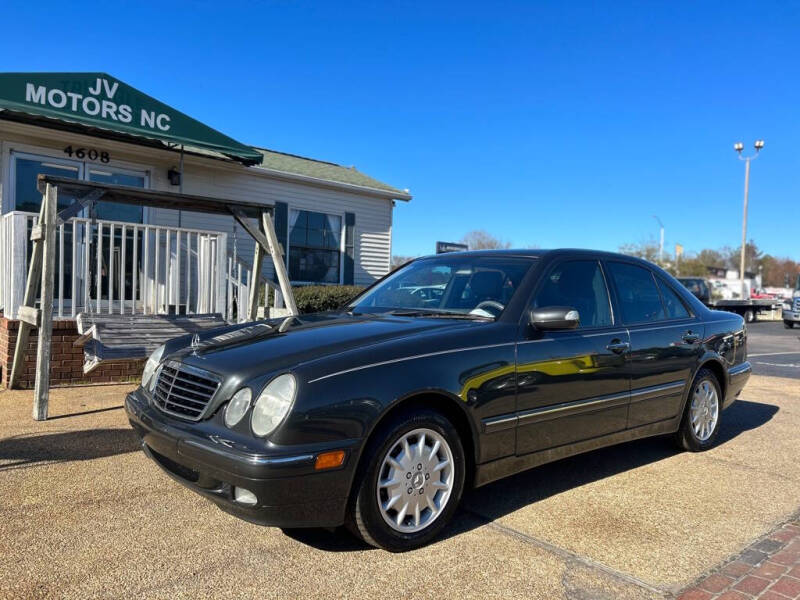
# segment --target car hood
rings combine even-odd
[[[327,356],[439,329],[451,329],[477,324],[473,321],[432,318],[420,318],[377,315],[353,315],[338,312],[306,315],[275,321],[252,323],[205,332],[193,338],[187,336],[174,340],[167,348],[168,357],[220,375],[225,379],[233,379],[242,382],[264,375],[294,368],[304,363],[321,359]]]

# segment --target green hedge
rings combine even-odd
[[[337,309],[356,297],[365,288],[361,286],[339,285],[324,286],[320,285],[293,287],[293,292],[299,312],[303,314]],[[270,294],[270,305],[272,302],[272,294]]]

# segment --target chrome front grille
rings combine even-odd
[[[793,311],[800,311],[800,297],[797,297],[793,299]]]
[[[170,361],[161,366],[153,396],[154,403],[162,411],[182,418],[195,421],[201,418],[206,408],[214,396],[220,384],[220,380],[214,375],[205,371],[176,362]]]

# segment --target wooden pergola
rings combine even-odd
[[[59,226],[100,200],[124,204],[226,215],[233,217],[256,242],[253,261],[253,274],[260,275],[265,255],[271,256],[281,292],[290,315],[298,314],[280,245],[277,238],[271,213],[274,207],[268,204],[140,189],[124,186],[81,181],[39,174],[38,189],[43,196],[38,222],[31,232],[33,245],[23,303],[19,310],[20,324],[8,387],[15,387],[23,370],[25,351],[31,330],[35,327],[39,330],[36,367],[33,414],[34,420],[46,420],[48,412],[55,270],[56,232]],[[248,320],[256,320],[258,304],[258,285],[250,285],[247,312]],[[57,210],[59,192],[76,198],[75,202],[60,211]],[[40,308],[34,306],[41,289]],[[253,225],[250,219],[255,219],[261,226]]]

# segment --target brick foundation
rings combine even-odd
[[[84,354],[82,348],[73,346],[73,342],[79,337],[76,321],[63,319],[53,321],[53,329],[51,359],[51,385],[123,382],[133,380],[141,376],[145,361],[144,359],[109,362],[104,362],[88,374],[83,373]],[[20,322],[0,316],[0,361],[2,361],[2,386],[7,387],[10,375]],[[25,366],[20,379],[19,388],[33,388],[36,366],[36,353],[38,338],[38,329],[33,329],[29,337],[28,346],[25,356]]]

